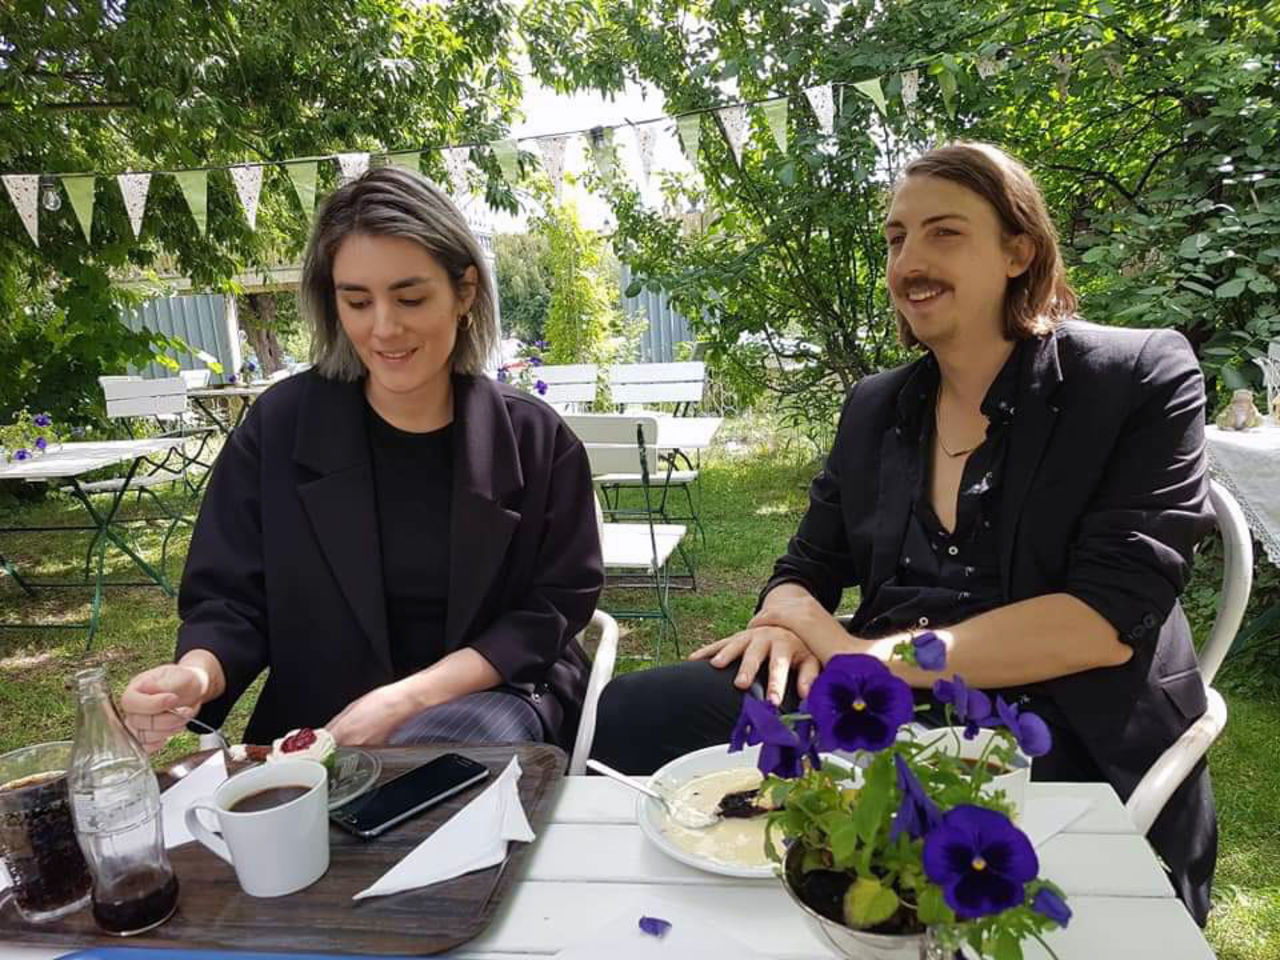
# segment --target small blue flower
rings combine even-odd
[[[44,452],[48,446],[48,442],[46,438],[40,435],[35,442],[35,446],[39,451]]]
[[[534,385],[536,392],[540,395],[545,395],[548,390],[548,384],[540,379],[538,379]]]
[[[1042,887],[1034,896],[1031,905],[1032,910],[1051,920],[1059,926],[1063,928],[1067,927],[1072,916],[1072,912],[1065,902],[1058,894],[1048,887]]]
[[[812,686],[807,699],[810,714],[818,730],[819,747],[824,750],[838,749],[879,751],[893,743],[900,727],[909,722],[914,714],[913,696],[909,684],[892,674],[880,660],[865,654],[842,654],[831,658]]]
[[[902,794],[902,800],[894,818],[889,837],[890,843],[894,842],[901,833],[905,832],[914,840],[926,835],[940,823],[942,815],[938,806],[927,794],[902,756],[895,754],[894,758],[897,775],[898,786]]]
[[[229,373],[226,378],[228,383],[235,384],[237,380],[235,373]]]
[[[31,458],[31,454],[26,448],[20,448],[14,453],[13,458],[16,461],[24,461]]]
[[[639,927],[644,933],[654,937],[661,938],[665,936],[672,926],[671,922],[661,918],[654,917],[642,916],[639,920]]]
[[[926,836],[922,856],[922,865],[930,881],[942,888],[945,900],[961,921],[995,915],[1022,904],[1025,899],[1025,885],[1036,877],[1039,867],[1037,855],[1027,836],[1002,813],[972,805],[959,805],[944,814],[940,824]]]
[[[912,637],[912,641],[918,666],[922,669],[930,671],[941,671],[946,665],[946,645],[934,631],[927,631]]]
[[[498,371],[497,376],[498,382],[505,383],[509,382],[509,374],[505,367]]]
[[[996,697],[996,712],[999,719],[998,723],[1004,725],[1013,733],[1020,749],[1029,757],[1036,757],[1046,755],[1052,747],[1052,736],[1048,727],[1044,720],[1036,714],[1029,712],[1020,712],[1017,706],[1006,703],[1000,695]],[[992,719],[987,724],[997,725]]]
[[[541,350],[546,350],[548,347],[548,342],[545,340],[538,340],[534,342],[534,346]]]
[[[43,428],[49,427],[52,423],[52,418],[46,413],[42,413],[35,416],[33,421],[36,426]]]
[[[247,361],[245,364],[245,369],[249,372],[253,372],[257,370],[256,364],[252,361]]]
[[[981,724],[991,716],[992,706],[990,698],[981,690],[969,687],[959,675],[955,675],[951,681],[941,679],[935,682],[932,690],[934,698],[940,703],[951,705],[959,722],[965,726],[965,739],[973,739],[977,734]]]
[[[536,356],[532,356],[528,358],[530,364],[535,367],[542,366],[544,362],[541,357]]]

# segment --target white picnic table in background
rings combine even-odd
[[[67,442],[40,456],[24,461],[0,464],[0,480],[22,480],[30,482],[72,479],[114,464],[169,451],[183,444],[186,438],[172,437],[90,442]]]
[[[657,416],[658,429],[656,446],[662,451],[677,450],[684,452],[702,450],[710,446],[723,421],[722,417],[696,417]]]
[[[676,862],[648,844],[636,822],[634,794],[605,778],[567,777],[519,878],[488,931],[448,956],[454,960],[507,960],[552,956],[616,916],[633,925],[644,912],[661,916],[662,904],[680,903],[684,915],[757,951],[761,956],[786,960],[825,960],[833,956],[776,880],[742,880],[705,873]],[[1031,784],[1029,802],[1081,797],[1092,802],[1088,812],[1040,847],[1041,873],[1066,889],[1074,916],[1068,928],[1048,938],[1061,960],[1213,960],[1213,953],[1173,891],[1145,840],[1137,835],[1114,791],[1106,784]],[[70,952],[0,943],[0,960],[50,960]],[[1027,960],[1043,960],[1049,954],[1032,942],[1025,947]]]
[[[1263,426],[1244,431],[1222,430],[1215,426],[1206,427],[1206,439],[1211,469],[1215,477],[1232,492],[1242,508],[1251,531],[1262,544],[1265,554],[1273,564],[1280,566],[1280,426],[1269,420]]]
[[[224,435],[228,435],[239,425],[249,405],[275,384],[273,381],[262,381],[244,385],[230,385],[189,389],[186,395],[195,405]],[[228,400],[234,398],[244,401],[237,415],[233,418],[228,410],[225,417],[214,410],[208,401]]]

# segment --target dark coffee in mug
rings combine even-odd
[[[247,795],[235,801],[228,809],[231,813],[246,813],[264,811],[290,802],[307,793],[312,788],[304,786],[284,785],[263,789]]]

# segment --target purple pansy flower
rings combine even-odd
[[[639,927],[644,933],[654,937],[661,938],[665,936],[672,926],[671,922],[661,918],[654,917],[642,916],[639,920]]]
[[[739,717],[730,735],[729,753],[738,752],[748,745],[755,745],[764,741],[765,732],[772,729],[774,724],[786,728],[778,716],[777,708],[770,703],[751,696],[744,696]]]
[[[33,421],[36,426],[43,428],[49,427],[52,422],[51,416],[46,413],[41,413],[34,417]]]
[[[912,691],[906,683],[893,675],[880,660],[864,654],[843,654],[833,657],[813,683],[807,699],[809,710],[818,731],[818,745],[822,750],[842,749],[880,751],[894,742],[898,729],[912,718],[914,711]]]
[[[257,368],[255,363],[252,361],[246,361],[245,366],[246,370],[250,372],[254,372]]]
[[[505,367],[497,372],[497,381],[503,383],[507,383],[509,379],[509,375]]]
[[[39,451],[44,452],[48,446],[48,442],[46,438],[40,435],[35,442],[35,446]]]
[[[529,359],[529,363],[533,366],[537,367],[543,365],[543,361],[541,357],[535,356],[531,356]]]
[[[945,900],[961,921],[995,915],[1024,903],[1025,884],[1034,879],[1039,869],[1037,854],[1026,836],[1002,813],[972,805],[960,805],[944,814],[940,824],[926,836],[922,856],[922,865],[930,881],[942,888]]]
[[[1072,916],[1072,912],[1065,902],[1058,894],[1048,887],[1043,887],[1034,895],[1031,905],[1032,910],[1051,920],[1059,926],[1065,928],[1068,924]]]
[[[991,716],[992,706],[990,698],[979,689],[969,687],[959,675],[955,675],[951,681],[941,680],[936,681],[932,689],[934,698],[940,703],[951,705],[959,722],[965,726],[964,736],[968,739],[972,739],[976,736],[981,724]]]
[[[802,720],[793,731],[780,718],[777,707],[766,701],[747,696],[743,700],[742,710],[730,736],[729,752],[738,752],[748,745],[762,745],[757,767],[764,776],[772,775],[791,780],[804,774],[803,759],[808,754],[815,768],[820,767],[814,743],[813,724]]]
[[[545,395],[548,390],[548,384],[539,378],[534,385],[536,392],[540,395]]]
[[[946,659],[946,645],[933,631],[927,631],[912,637],[912,642],[914,649],[917,663],[921,669],[932,671],[939,671],[945,667]]]
[[[890,843],[894,842],[901,833],[905,832],[914,840],[926,835],[940,823],[942,814],[938,806],[927,794],[902,756],[895,754],[894,758],[897,774],[898,787],[902,793],[902,800],[894,818],[889,837]]]
[[[26,448],[20,448],[14,453],[13,458],[16,461],[24,461],[31,458],[31,454]]]
[[[545,340],[534,340],[534,346],[541,350],[545,350],[548,346],[548,342]]]
[[[996,697],[996,711],[998,721],[993,718],[987,722],[992,725],[1003,724],[1013,733],[1020,749],[1029,757],[1038,757],[1048,753],[1052,745],[1052,736],[1046,723],[1036,714],[1029,712],[1020,712],[1017,706],[1006,703],[1000,695]]]

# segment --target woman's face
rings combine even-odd
[[[981,196],[953,181],[927,175],[909,176],[895,191],[885,227],[888,248],[887,279],[891,301],[906,319],[917,340],[932,348],[977,330],[986,333],[1002,331],[1003,302],[1008,281],[1022,273],[1029,264],[1033,250],[1029,237],[1005,238],[996,209]]]
[[[469,267],[457,292],[442,264],[420,244],[408,238],[354,234],[343,240],[334,258],[333,273],[337,310],[342,327],[369,372],[370,388],[394,395],[418,392],[448,375],[459,324],[475,299],[476,267]]]

